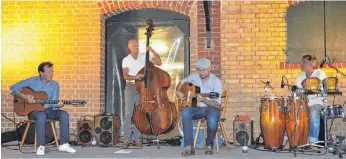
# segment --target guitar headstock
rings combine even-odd
[[[74,105],[85,105],[87,102],[83,100],[72,100],[71,104]]]
[[[153,34],[152,31],[154,30],[154,26],[153,21],[152,19],[147,19],[146,22],[148,26],[147,30],[146,28],[147,32],[144,34],[147,35],[150,39]]]
[[[219,97],[219,93],[215,92],[210,92],[208,97],[211,98],[218,98]]]

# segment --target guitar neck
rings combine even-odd
[[[66,105],[71,104],[72,104],[72,101],[60,100],[45,100],[39,101],[41,100],[37,101],[36,102],[36,103],[43,104],[56,104],[60,102],[60,101],[64,104]]]

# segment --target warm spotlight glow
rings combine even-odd
[[[168,70],[179,69],[184,69],[184,64],[163,64],[160,68],[164,70]]]
[[[168,49],[167,45],[162,41],[160,40],[152,40],[149,42],[151,42],[150,46],[159,54],[166,52]],[[139,51],[142,52],[146,52],[146,41],[144,40],[140,40],[139,43]]]

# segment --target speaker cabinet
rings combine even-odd
[[[96,115],[94,119],[95,127],[94,131],[95,133],[96,139],[101,146],[105,146],[116,145],[119,141],[119,136],[120,120],[118,116],[110,115]]]
[[[244,116],[238,116],[233,122],[233,135],[234,145],[240,146],[245,145],[246,142],[248,144],[246,145],[251,145],[253,142],[253,120],[250,120],[250,117]]]
[[[77,127],[78,143],[81,144],[91,144],[94,134],[94,126],[93,121],[87,120],[81,120],[77,122]]]

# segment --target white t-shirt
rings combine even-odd
[[[309,107],[313,106],[314,105],[319,104],[323,106],[323,99],[325,99],[326,98],[320,95],[315,94],[313,95],[308,95],[308,103]],[[311,77],[316,77],[320,79],[320,90],[323,91],[323,85],[322,81],[326,78],[327,78],[327,75],[322,70],[318,69],[317,69],[312,73]],[[303,88],[302,84],[301,84],[303,80],[305,80],[307,77],[305,72],[301,72],[296,78],[296,82],[295,80],[296,85],[300,88]]]
[[[136,76],[141,69],[145,66],[145,61],[146,53],[139,53],[138,58],[136,59],[133,58],[131,54],[130,54],[123,59],[122,64],[122,68],[127,68],[129,69],[128,74],[131,76]],[[126,80],[129,82],[134,82],[134,80]],[[150,58],[152,58],[151,55]]]

